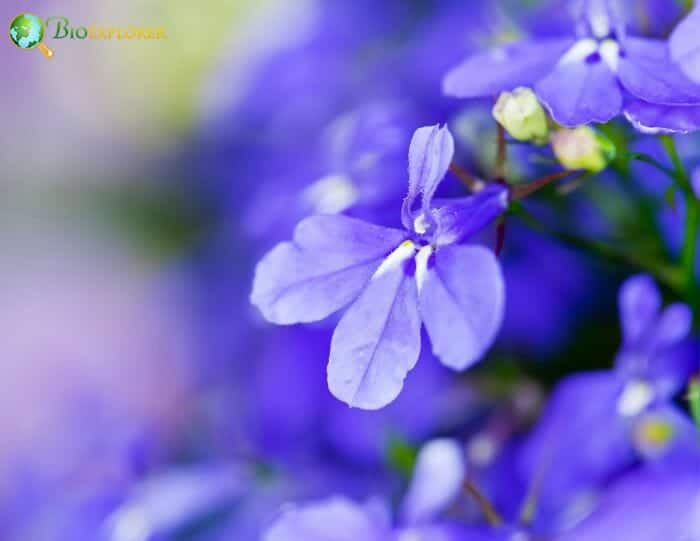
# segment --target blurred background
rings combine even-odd
[[[489,104],[457,102],[440,96],[441,75],[472,49],[515,39],[541,27],[540,2],[481,2],[404,0],[331,2],[308,0],[151,0],[34,2],[0,4],[0,18],[9,22],[19,11],[65,16],[76,24],[163,26],[168,40],[145,42],[46,40],[56,53],[52,61],[0,39],[0,56],[5,73],[0,110],[7,123],[0,159],[0,539],[10,541],[101,539],[113,541],[255,539],[284,502],[340,492],[363,498],[375,493],[394,497],[406,480],[418,444],[435,435],[456,434],[473,443],[474,460],[491,462],[501,442],[530,425],[549,386],[570,369],[609,366],[619,341],[614,291],[629,269],[602,264],[515,225],[508,230],[503,256],[508,286],[508,311],[502,337],[482,368],[464,377],[448,372],[426,351],[398,401],[379,413],[353,411],[330,396],[324,379],[332,321],[305,327],[273,328],[247,303],[255,264],[276,242],[289,238],[295,222],[312,212],[344,212],[395,225],[405,185],[407,144],[416,126],[448,121],[458,139],[458,162],[486,179],[493,168],[495,133]],[[548,208],[545,213],[597,236],[639,227],[634,212],[609,194],[625,190],[611,180]],[[552,170],[552,162],[531,160],[514,147],[508,176],[516,182]],[[679,233],[673,214],[649,223],[658,242],[649,249],[672,252]],[[682,14],[679,6],[657,17],[641,8],[639,24],[650,34],[665,35]],[[590,202],[605,201],[606,219],[591,211]],[[664,191],[663,179],[647,178],[652,193]],[[461,194],[457,179],[448,179],[445,193]]]

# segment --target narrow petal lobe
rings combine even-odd
[[[649,275],[637,275],[627,280],[620,290],[618,301],[624,340],[626,344],[634,343],[640,340],[646,332],[650,331],[658,316],[661,306],[661,297],[654,281]]]
[[[402,209],[402,218],[404,226],[410,230],[413,225],[411,212],[413,204],[420,193],[423,197],[423,208],[428,210],[432,198],[439,184],[447,172],[454,154],[454,140],[447,127],[440,128],[438,124],[434,126],[419,128],[414,134],[409,150],[409,190]]]

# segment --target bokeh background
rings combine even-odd
[[[180,0],[25,2],[10,0],[0,4],[0,19],[8,21],[20,11],[66,16],[76,24],[165,26],[169,38],[161,42],[47,41],[56,53],[51,62],[0,39],[3,74],[0,110],[5,125],[0,162],[0,539],[11,541],[98,539],[136,541],[169,539],[254,540],[284,502],[341,492],[363,498],[373,493],[394,496],[406,480],[417,445],[434,435],[456,434],[472,444],[473,460],[491,461],[501,442],[531,423],[549,386],[573,369],[610,366],[619,338],[614,291],[631,269],[602,263],[516,226],[509,229],[503,256],[510,302],[502,337],[482,368],[462,378],[445,370],[426,351],[397,403],[378,413],[353,411],[331,397],[324,381],[331,324],[284,328],[269,327],[247,302],[255,263],[275,243],[290,236],[295,221],[312,211],[349,212],[394,224],[405,184],[406,150],[414,127],[452,120],[460,163],[486,178],[493,163],[495,131],[487,103],[464,104],[440,96],[440,80],[445,71],[473,48],[511,40],[541,25],[536,2],[495,3],[444,1]],[[573,221],[593,236],[642,227],[613,181],[589,188],[547,210],[555,219]],[[655,251],[673,252],[679,229],[672,213],[651,222]],[[682,13],[680,4],[654,16],[641,3],[639,24],[655,35],[666,34]],[[529,179],[553,165],[527,159],[516,147],[510,166],[511,179]],[[606,220],[591,211],[589,202],[604,202]],[[663,192],[663,182],[644,174],[653,192]],[[445,191],[458,194],[459,184],[451,178]]]

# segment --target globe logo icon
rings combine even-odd
[[[12,42],[19,48],[26,50],[37,48],[48,58],[53,57],[53,52],[42,42],[44,35],[44,25],[41,19],[35,15],[28,13],[23,13],[15,17],[12,21],[9,28],[9,35]]]

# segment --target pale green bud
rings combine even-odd
[[[492,114],[499,124],[516,140],[526,142],[533,142],[537,144],[546,144],[549,131],[546,114],[533,91],[529,88],[519,87],[513,91],[501,93],[493,109]]]
[[[551,140],[552,148],[557,159],[567,170],[584,170],[594,173],[604,170],[615,157],[616,151],[614,144],[608,139],[588,126],[580,126],[574,129],[561,129],[552,135]]]

